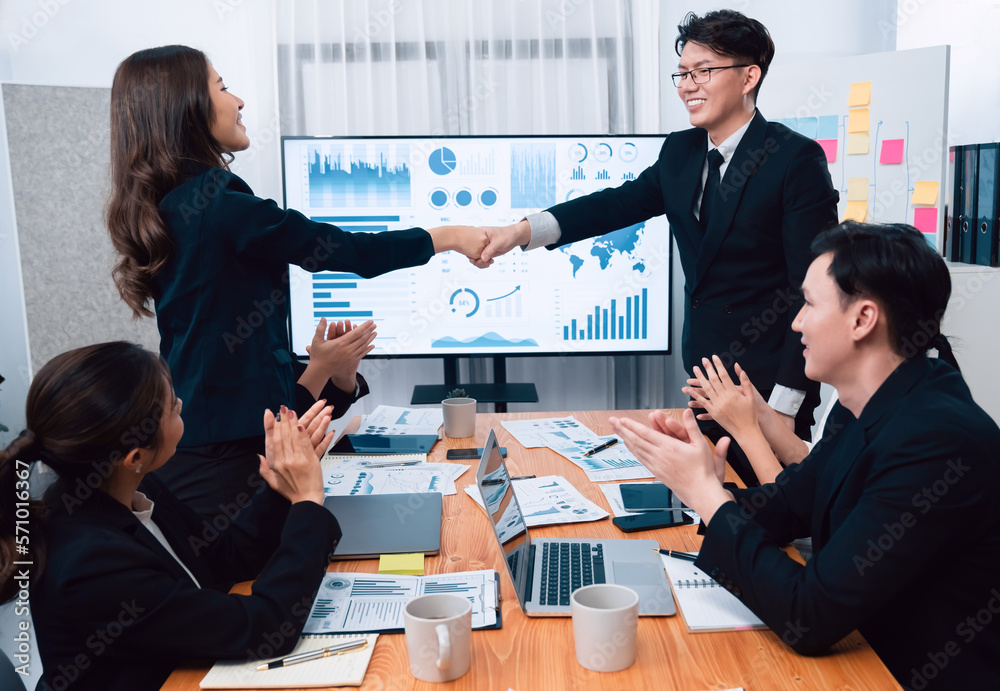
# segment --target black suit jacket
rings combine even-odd
[[[310,501],[292,505],[267,488],[250,505],[223,525],[205,519],[178,502],[156,476],[147,476],[140,488],[155,504],[153,519],[179,557],[199,581],[200,590],[165,549],[126,507],[99,491],[89,494],[72,483],[59,482],[46,493],[52,516],[43,522],[48,564],[31,591],[32,613],[44,670],[39,690],[140,691],[158,689],[180,659],[247,659],[288,653],[297,641],[314,596],[342,532],[332,513]],[[251,596],[227,595],[227,583],[256,578]],[[288,514],[284,522],[273,520],[284,509]]]
[[[375,234],[346,232],[334,226],[312,221],[296,211],[280,209],[274,201],[257,198],[243,180],[223,168],[192,168],[190,177],[165,196],[158,206],[174,240],[173,255],[154,280],[153,286],[161,353],[171,368],[176,393],[184,400],[185,448],[258,436],[264,409],[296,405],[296,376],[288,337],[289,293],[288,263],[311,271],[327,270],[352,272],[367,277],[425,263],[434,254],[431,236],[421,228]]]
[[[810,243],[820,231],[837,223],[838,193],[834,190],[821,146],[777,123],[770,123],[757,111],[733,155],[719,187],[719,207],[705,233],[694,216],[695,200],[700,200],[702,171],[707,151],[707,131],[697,128],[668,134],[657,161],[633,181],[549,208],[563,231],[558,246],[618,229],[665,213],[678,248],[685,276],[684,326],[681,345],[684,366],[688,371],[704,357],[719,354],[728,366],[738,361],[765,396],[775,383],[809,392],[819,386],[805,377],[800,338],[789,327],[801,304],[800,287],[810,260]]]
[[[900,365],[873,396],[857,419],[838,403],[828,421],[825,436],[801,464],[789,466],[771,485],[733,492],[737,501],[722,506],[709,523],[697,565],[743,600],[787,644],[804,654],[819,653],[858,628],[900,683],[912,689],[1000,688],[1000,515],[995,506],[1000,490],[1000,429],[974,402],[962,376],[946,363],[920,355]],[[779,547],[792,539],[812,535],[815,556],[803,567],[789,558]]]

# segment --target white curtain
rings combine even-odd
[[[445,135],[654,133],[659,127],[659,3],[648,0],[313,0],[276,0],[276,31],[279,108],[284,135]],[[507,380],[536,382],[541,399],[538,405],[514,405],[510,409],[588,409],[662,406],[665,357],[509,358]],[[380,403],[407,403],[414,383],[441,383],[441,360],[428,360],[363,363],[362,370],[370,380],[374,395],[365,399],[364,409]],[[462,381],[490,381],[492,369],[479,358],[460,367]]]

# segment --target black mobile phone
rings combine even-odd
[[[623,507],[628,512],[640,512],[670,510],[686,508],[667,486],[661,483],[632,483],[620,485]]]
[[[682,511],[678,510],[670,511],[650,511],[627,516],[618,516],[613,518],[613,522],[617,528],[626,533],[653,529],[692,524],[694,520]]]
[[[450,460],[471,459],[476,459],[481,458],[483,452],[483,448],[462,448],[458,449],[449,449],[446,453],[446,458]],[[507,456],[507,451],[506,447],[500,447],[501,454],[505,459]]]

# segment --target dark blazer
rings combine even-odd
[[[158,206],[174,240],[173,256],[154,279],[153,292],[160,338],[160,351],[170,367],[176,392],[184,401],[185,447],[259,436],[262,412],[284,404],[295,408],[295,374],[288,336],[289,292],[288,263],[310,271],[328,270],[352,272],[367,277],[425,263],[434,254],[432,241],[426,230],[414,229],[375,234],[346,232],[332,225],[313,222],[296,211],[280,209],[274,201],[257,198],[242,179],[221,168],[200,168],[163,198]]]
[[[786,468],[771,485],[733,492],[737,500],[722,506],[709,523],[697,565],[743,600],[783,641],[802,654],[820,653],[857,628],[901,684],[913,689],[1000,688],[1000,515],[995,506],[1000,490],[1000,429],[974,401],[962,376],[946,363],[920,355],[900,365],[873,396],[857,419],[838,403],[826,424],[829,431],[803,463]],[[815,555],[803,568],[779,549],[792,539],[812,535]]]
[[[775,383],[807,392],[819,387],[805,377],[800,336],[790,331],[791,322],[803,302],[799,290],[810,260],[810,244],[819,231],[836,224],[838,193],[834,190],[821,146],[777,123],[770,123],[757,111],[733,155],[719,188],[719,210],[714,213],[708,232],[703,232],[693,212],[701,193],[701,177],[707,151],[707,131],[696,128],[668,134],[657,161],[632,181],[550,208],[562,231],[560,241],[550,249],[666,214],[678,248],[685,277],[684,325],[681,346],[684,366],[688,371],[704,357],[719,354],[729,367],[737,360],[765,396]]]
[[[294,647],[341,532],[334,515],[314,502],[300,502],[292,505],[268,488],[227,525],[213,524],[179,503],[156,476],[146,476],[140,489],[155,503],[153,519],[179,557],[199,581],[200,590],[167,551],[125,506],[97,490],[80,502],[86,493],[70,483],[58,482],[46,495],[53,515],[43,522],[48,564],[30,593],[33,615],[43,667],[42,689],[142,691],[159,688],[179,660],[194,658],[245,659],[285,654]],[[251,596],[227,595],[225,583],[256,578]],[[288,513],[284,523],[272,520],[283,508]]]

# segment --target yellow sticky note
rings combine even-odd
[[[854,109],[849,111],[848,133],[865,133],[869,132],[870,126],[870,111],[866,108]]]
[[[869,151],[869,134],[866,132],[848,134],[847,151],[848,155],[866,155]]]
[[[406,553],[404,554],[385,554],[380,556],[378,573],[390,575],[424,575],[424,553]]]
[[[842,221],[853,220],[864,223],[867,215],[868,204],[867,201],[848,201],[847,207]]]
[[[852,83],[850,88],[848,105],[849,107],[864,106],[869,104],[871,92],[871,81]]]
[[[866,177],[849,177],[848,182],[847,201],[868,201],[869,185],[869,179]]]
[[[939,185],[938,181],[916,181],[915,188],[911,200],[912,204],[936,205],[937,201]]]

